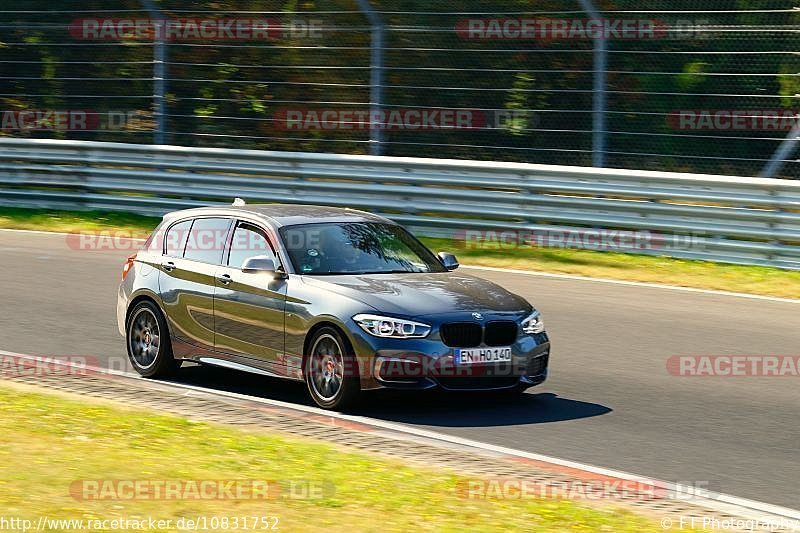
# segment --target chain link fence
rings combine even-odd
[[[536,163],[797,178],[800,173],[795,147],[800,81],[800,12],[790,0],[652,0],[646,3],[630,0],[488,1],[348,0],[269,1],[29,0],[22,2],[0,0],[0,136],[92,140],[300,151],[514,161]]]

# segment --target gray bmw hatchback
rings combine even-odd
[[[143,376],[156,378],[171,374],[187,361],[305,382],[312,399],[323,408],[342,409],[353,404],[364,390],[384,388],[419,390],[438,388],[455,391],[493,391],[514,395],[547,379],[550,343],[540,315],[527,301],[488,281],[454,272],[459,266],[453,254],[434,254],[399,224],[372,214],[348,209],[292,205],[245,205],[238,200],[233,206],[193,209],[167,214],[139,252],[126,260],[118,295],[117,318],[132,366]]]

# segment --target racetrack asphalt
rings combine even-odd
[[[791,508],[800,508],[800,466],[796,459],[800,436],[800,377],[678,377],[666,371],[669,357],[685,355],[800,355],[800,304],[719,295],[470,269],[471,274],[490,279],[531,300],[542,312],[553,342],[550,377],[545,384],[529,391],[519,403],[498,402],[484,396],[404,393],[374,393],[357,414],[407,424],[470,439],[667,480]],[[5,292],[0,310],[0,350],[37,355],[91,355],[103,361],[124,361],[124,342],[117,332],[115,316],[116,291],[127,250],[95,251],[73,249],[64,235],[0,231],[0,281]],[[183,369],[177,379],[188,383],[310,405],[302,385],[232,371],[191,366]]]

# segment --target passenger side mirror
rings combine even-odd
[[[437,256],[443,265],[448,271],[453,271],[460,267],[458,260],[452,253],[442,252],[438,252]]]
[[[274,260],[265,256],[256,256],[246,259],[241,268],[242,272],[247,273],[265,273],[276,279],[282,279],[286,277],[284,272],[280,270],[277,270]]]

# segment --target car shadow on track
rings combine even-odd
[[[508,399],[487,393],[447,393],[439,391],[372,391],[364,393],[364,402],[349,413],[390,421],[418,425],[446,427],[482,427],[541,424],[595,417],[610,413],[612,409],[603,405],[561,397],[551,392],[536,393],[533,389],[515,398]],[[219,368],[199,366],[184,366],[171,381],[179,383],[309,406],[314,405],[308,395],[304,384]]]
[[[612,411],[608,406],[560,397],[553,393],[537,393],[530,391],[513,399],[506,399],[486,393],[477,394],[432,392],[420,395],[381,390],[358,414],[395,422],[419,425],[446,427],[484,427],[541,424],[601,416]]]

